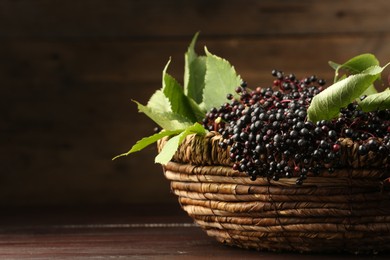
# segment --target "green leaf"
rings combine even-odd
[[[188,97],[189,103],[196,119],[196,122],[201,122],[205,117],[206,111],[202,110],[200,107],[193,99],[189,98]]]
[[[332,61],[328,61],[328,63],[330,66],[331,67],[335,70],[339,70],[337,69],[342,65],[337,63],[336,63]]]
[[[362,96],[366,95],[367,96],[378,93],[378,92],[374,85],[373,84],[369,86],[361,95]],[[360,100],[359,98],[358,100]]]
[[[186,132],[183,132],[179,135],[177,135],[169,139],[165,144],[163,148],[160,152],[155,158],[155,163],[159,163],[163,165],[165,165],[171,160],[178,148],[181,142],[183,136],[186,137],[182,134]]]
[[[167,130],[171,130],[184,129],[193,124],[193,122],[189,121],[190,120],[180,115],[173,112],[161,112],[152,108],[143,105],[136,101],[134,101],[137,105],[140,112],[144,113],[157,124],[162,128]]]
[[[354,57],[349,60],[340,66],[340,68],[348,70],[351,73],[355,74],[360,73],[373,66],[379,66],[379,62],[376,57],[372,54],[366,53],[367,54],[362,54]]]
[[[158,111],[162,113],[168,112],[172,112],[171,105],[169,100],[164,94],[161,90],[157,90],[152,96],[148,102],[147,105],[147,107],[153,110]]]
[[[185,54],[185,64],[188,65],[195,60],[198,56],[196,52],[195,51],[195,46],[197,39],[199,35],[199,32],[197,32],[192,39],[190,44],[188,48],[186,53]],[[187,82],[189,81],[188,78],[185,77],[184,81]],[[188,69],[188,66],[187,68],[184,69]],[[189,75],[188,73],[187,75]]]
[[[338,116],[340,108],[345,107],[354,100],[362,95],[363,92],[375,81],[386,66],[385,67],[373,66],[358,74],[352,75],[342,80],[335,83],[314,97],[308,109],[308,120],[316,122],[323,119],[328,120]]]
[[[187,95],[193,99],[199,104],[203,101],[203,91],[205,87],[206,64],[206,58],[202,56],[200,56],[194,60],[190,65],[190,71],[191,69],[189,85],[188,83],[186,90],[187,90]]]
[[[189,119],[189,121],[194,122],[198,121],[198,115],[201,111],[199,107],[196,103],[191,102],[190,98],[184,94],[184,91],[181,85],[170,75],[166,71],[170,62],[169,60],[163,71],[163,86],[162,90],[165,96],[169,99],[171,107],[173,113],[178,114],[184,117]],[[204,117],[204,112],[203,115]]]
[[[386,89],[385,91],[367,96],[365,99],[360,102],[359,103],[360,108],[364,111],[366,112],[379,110],[390,109],[390,89]]]
[[[200,106],[207,111],[214,107],[219,107],[226,102],[226,94],[235,94],[235,88],[241,84],[242,80],[237,74],[234,68],[228,61],[217,56],[212,54],[205,48],[206,56],[207,54],[206,63],[207,69],[205,79],[205,87],[203,93],[203,102]]]
[[[154,143],[160,139],[166,136],[169,136],[178,134],[184,130],[175,130],[173,131],[162,131],[151,136],[143,138],[140,140],[136,142],[128,152],[115,156],[113,159],[114,160],[118,158],[123,156],[127,156],[132,153],[137,152]]]
[[[368,53],[364,54],[362,54],[354,57],[349,60],[343,64],[338,64],[334,62],[330,61],[329,64],[334,70],[335,68],[335,77],[334,82],[336,82],[340,80],[339,75],[339,71],[342,69],[346,70],[351,74],[357,74],[362,72],[368,68],[374,66],[379,66],[379,62],[376,57],[372,54]]]
[[[167,141],[160,153],[156,156],[155,161],[157,163],[163,164],[164,165],[168,163],[172,158],[176,152],[179,146],[183,141],[185,137],[191,134],[198,134],[203,135],[207,132],[206,131],[203,127],[203,126],[198,123],[195,123],[195,124],[189,127],[180,133],[180,134],[173,137]]]
[[[180,85],[173,77],[168,74],[165,74],[164,78],[165,86],[163,90],[163,91],[165,95],[169,100],[171,104],[172,111],[175,113],[182,115],[184,117],[188,118],[190,121],[195,122],[196,118],[193,112],[187,96],[184,95],[183,89]]]
[[[190,45],[185,55],[185,60],[184,83],[184,92],[188,97],[192,99],[199,104],[202,102],[203,95],[203,91],[205,84],[206,65],[206,61],[205,57],[197,55],[195,51],[195,44],[199,33],[196,33],[192,40]]]

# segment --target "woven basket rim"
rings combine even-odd
[[[232,167],[233,163],[230,159],[230,147],[222,148],[218,145],[223,139],[221,134],[215,131],[211,131],[204,135],[191,134],[186,137],[177,150],[171,161],[179,163],[201,166],[225,166]],[[346,173],[351,177],[365,177],[369,178],[374,177],[379,177],[385,179],[390,177],[390,171],[386,169],[387,157],[383,158],[382,154],[370,152],[366,155],[359,155],[357,151],[358,151],[359,142],[354,142],[349,138],[340,138],[339,141],[341,148],[342,154],[341,158],[343,158],[342,167],[337,169],[357,169],[363,171],[356,171],[350,170]],[[158,153],[160,152],[170,137],[164,137],[157,142]],[[335,174],[330,174],[326,172],[321,173],[320,175],[345,176],[346,171],[336,171]]]

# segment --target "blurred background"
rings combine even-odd
[[[177,204],[176,198],[170,193],[169,183],[164,179],[160,165],[153,164],[156,151],[154,146],[131,156],[112,161],[114,156],[128,150],[140,138],[153,132],[154,124],[137,110],[131,99],[146,103],[153,92],[161,86],[161,72],[168,59],[172,57],[169,73],[182,82],[184,70],[184,54],[194,34],[200,30],[197,52],[202,55],[205,44],[212,53],[228,59],[249,86],[268,86],[272,81],[271,70],[275,68],[302,77],[314,74],[331,82],[334,73],[327,63],[329,59],[340,63],[360,53],[371,52],[384,64],[390,61],[390,1],[384,0],[327,0],[231,0],[197,1],[163,0],[85,0],[71,1],[49,0],[0,0],[0,206],[87,205]]]

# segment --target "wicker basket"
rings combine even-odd
[[[380,167],[383,162],[378,158],[357,156],[354,144],[349,140],[342,141],[342,149],[349,166],[338,170],[334,174],[323,173],[319,176],[314,176],[307,179],[302,186],[297,186],[294,179],[283,178],[278,181],[270,181],[265,178],[259,178],[252,182],[246,174],[232,170],[229,155],[229,149],[224,150],[218,146],[221,136],[212,132],[204,136],[191,135],[187,137],[170,163],[164,166],[164,172],[167,179],[171,181],[171,189],[178,197],[182,207],[207,234],[228,245],[261,250],[312,252],[335,252],[346,251],[356,253],[366,253],[390,250],[390,193],[386,187],[386,180],[390,175]],[[157,144],[160,150],[167,140],[163,139]],[[362,165],[371,165],[363,168]]]

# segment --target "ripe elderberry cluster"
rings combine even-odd
[[[299,80],[292,74],[285,76],[282,71],[273,70],[272,74],[275,78],[272,87],[264,88],[259,87],[254,90],[249,90],[245,82],[235,90],[240,98],[235,98],[231,93],[227,97],[228,101],[219,108],[213,108],[206,115],[202,125],[211,131],[218,131],[224,139],[219,145],[224,148],[230,147],[230,158],[233,163],[233,169],[242,172],[246,172],[253,181],[258,177],[266,177],[275,181],[285,177],[289,178],[296,177],[296,184],[302,184],[309,174],[318,175],[323,169],[331,173],[340,165],[340,158],[341,154],[339,138],[350,138],[361,143],[358,151],[362,156],[370,150],[375,151],[380,150],[388,155],[390,150],[389,125],[390,114],[388,110],[366,113],[360,110],[354,102],[346,108],[341,110],[340,117],[330,121],[323,120],[314,124],[307,120],[307,109],[311,102],[312,98],[323,90],[326,81],[313,76]]]
[[[367,155],[369,151],[380,153],[382,157],[390,156],[390,110],[387,109],[369,112],[363,112],[356,103],[351,103],[345,108],[341,109],[339,117],[332,122],[340,133],[345,137],[350,138],[354,141],[359,143],[358,152],[359,155]],[[365,99],[364,95],[361,99]]]

